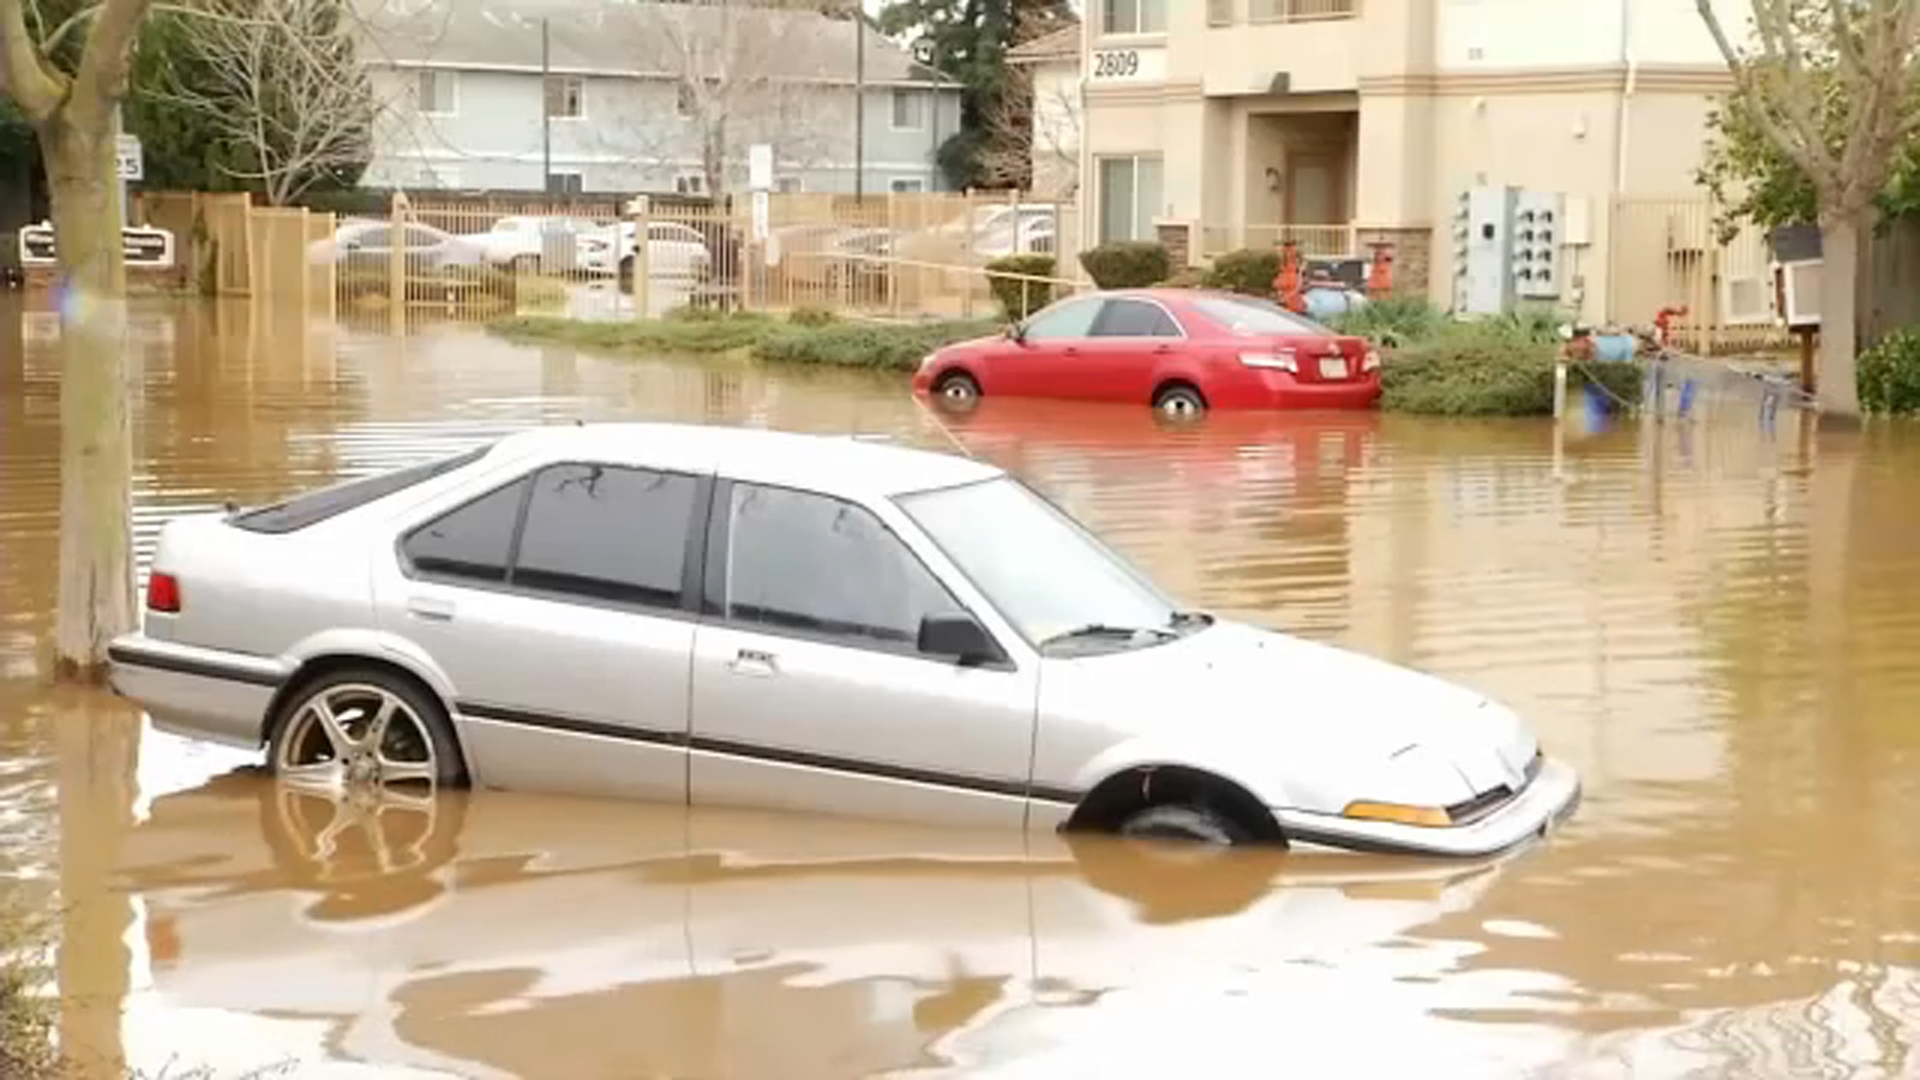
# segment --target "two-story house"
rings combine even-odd
[[[766,142],[774,148],[777,188],[784,191],[881,193],[937,190],[941,184],[935,151],[960,125],[960,89],[872,28],[805,8],[772,9],[741,4],[700,5],[592,0],[392,0],[364,15],[366,61],[382,108],[364,184],[378,187],[575,192],[673,192],[691,194],[745,189],[749,146]]]
[[[1563,193],[1584,217],[1581,306],[1592,317],[1605,311],[1607,206],[1612,195],[1680,196],[1692,193],[1714,99],[1731,89],[1731,79],[1691,0],[1091,0],[1081,61],[1086,80],[1082,166],[1092,203],[1083,242],[1162,237],[1195,257],[1292,238],[1310,255],[1365,254],[1371,241],[1394,242],[1400,278],[1424,285],[1443,306],[1449,300],[1455,200],[1469,186],[1492,184]],[[1723,23],[1736,37],[1751,16],[1747,0],[1714,0]]]

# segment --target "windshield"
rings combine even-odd
[[[1252,297],[1205,296],[1195,298],[1190,302],[1209,318],[1239,336],[1292,335],[1333,336],[1333,331],[1308,318],[1294,313],[1274,302]]]
[[[1178,623],[1176,607],[1153,586],[1086,530],[1016,479],[1003,476],[988,481],[898,497],[898,503],[1031,645],[1039,646],[1060,635],[1095,626],[1162,631]]]

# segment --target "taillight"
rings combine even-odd
[[[1364,357],[1361,370],[1365,372],[1371,372],[1380,369],[1380,355],[1377,349],[1368,348]]]
[[[149,575],[147,586],[146,606],[149,610],[165,613],[178,613],[180,609],[180,593],[177,579],[169,573],[154,572]]]

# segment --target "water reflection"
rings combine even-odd
[[[38,321],[0,338],[0,863],[27,888],[71,894],[62,979],[69,1038],[105,1062],[213,1064],[233,1072],[296,1056],[303,1077],[362,1061],[362,1075],[529,1075],[572,1061],[571,1077],[642,1073],[788,1075],[958,1071],[992,1076],[1173,1075],[1897,1076],[1914,1073],[1920,952],[1920,727],[1920,431],[1892,426],[1855,435],[1767,432],[1730,414],[1692,425],[1555,435],[1548,426],[1349,415],[1214,416],[1195,429],[1161,429],[1145,411],[988,400],[971,416],[936,420],[888,376],[609,356],[509,345],[457,324],[423,324],[401,341],[232,305],[145,306],[135,419],[137,548],[170,513],[250,501],[439,454],[532,423],[634,417],[880,434],[993,459],[1057,497],[1189,602],[1421,666],[1509,701],[1587,777],[1588,799],[1568,830],[1482,877],[1389,883],[1364,859],[1337,882],[1292,856],[1245,878],[1187,869],[1110,884],[1087,854],[815,823],[483,797],[368,825],[311,805],[282,806],[236,767],[256,758],[158,737],[115,704],[46,695],[32,680],[55,592],[58,362]]]
[[[489,793],[386,814],[329,805],[244,771],[159,798],[128,841],[115,882],[142,906],[152,985],[128,1009],[300,1017],[331,1026],[329,1053],[483,1075],[575,1077],[644,1075],[847,1076],[958,1062],[943,1045],[987,1020],[1025,1010],[1095,1006],[1105,993],[1159,981],[1265,970],[1367,948],[1474,901],[1491,883],[1498,866],[1262,854],[1224,856],[1196,865],[1164,853],[1101,841],[1027,840],[1015,832],[970,833]]]

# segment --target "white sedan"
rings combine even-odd
[[[142,629],[111,644],[112,682],[165,730],[259,748],[283,780],[334,792],[370,785],[527,787],[965,825],[1080,829],[1216,843],[1290,843],[1470,856],[1500,851],[1539,835],[1574,808],[1581,785],[1569,765],[1547,757],[1516,713],[1469,690],[1377,660],[1179,607],[1071,518],[1007,473],[978,461],[850,439],[701,426],[619,424],[533,429],[457,456],[251,509],[175,518],[158,535]]]
[[[653,221],[648,226],[648,275],[650,279],[706,276],[711,266],[711,254],[701,231],[679,222]],[[607,226],[581,240],[581,264],[588,272],[611,276],[617,274],[623,282],[630,281],[635,265],[637,231],[635,221],[624,221],[615,226]]]

